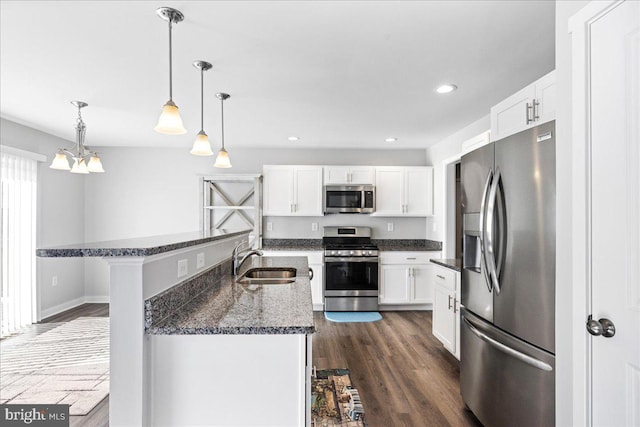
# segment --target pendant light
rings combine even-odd
[[[204,61],[195,61],[193,64],[195,68],[200,69],[201,79],[201,129],[198,133],[192,147],[190,154],[200,156],[211,156],[214,154],[211,147],[208,137],[204,130],[203,123],[204,100],[203,77],[204,72],[212,68],[212,64]]]
[[[230,161],[229,156],[224,146],[224,100],[230,98],[230,95],[225,93],[217,93],[216,96],[221,102],[221,132],[222,140],[221,138],[222,147],[219,151],[215,162],[214,167],[221,168],[231,168],[232,166]]]
[[[97,153],[91,150],[84,144],[84,140],[86,132],[86,126],[81,117],[81,109],[89,105],[82,101],[72,101],[71,103],[78,108],[78,115],[77,122],[75,127],[76,131],[76,148],[75,152],[66,149],[60,148],[50,166],[53,169],[70,171],[71,173],[88,174],[91,172],[98,173],[105,172]],[[67,154],[74,160],[73,168],[69,166]]]
[[[187,132],[183,125],[177,105],[173,102],[172,95],[172,24],[181,22],[185,16],[178,10],[168,7],[161,7],[156,10],[158,16],[169,23],[169,99],[164,106],[157,125],[154,130],[162,134],[175,135],[185,134]]]

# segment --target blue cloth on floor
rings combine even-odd
[[[378,312],[324,312],[325,318],[330,321],[337,322],[372,322],[377,321],[382,319],[382,315]]]

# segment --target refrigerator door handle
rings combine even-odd
[[[518,351],[488,336],[475,328],[469,320],[465,317],[462,318],[472,333],[492,346],[500,351],[517,359],[529,365],[541,370],[550,372],[554,369],[548,364],[535,358]]]
[[[479,235],[480,246],[481,262],[481,272],[490,293],[492,290],[492,286],[490,278],[488,274],[489,269],[485,253],[485,223],[486,215],[485,215],[489,190],[491,186],[493,178],[493,170],[490,170],[484,187],[480,210],[479,219],[480,226]]]
[[[486,262],[489,267],[489,276],[492,286],[495,290],[497,295],[499,295],[501,290],[499,282],[498,271],[496,263],[494,240],[493,241],[494,229],[494,218],[497,196],[497,192],[501,176],[499,169],[496,168],[488,199],[487,207],[486,230],[486,243],[485,254]]]

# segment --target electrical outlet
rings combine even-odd
[[[178,266],[177,277],[179,278],[187,275],[188,269],[188,261],[187,259],[183,259],[178,261]]]
[[[52,286],[57,286],[58,284],[58,277],[56,276],[52,276]]]
[[[311,230],[314,231],[318,231],[318,224],[317,222],[313,222],[311,225]]]
[[[203,268],[205,263],[205,260],[204,253],[198,253],[197,256],[197,268]]]
[[[393,232],[394,230],[394,224],[392,223],[387,223],[387,231],[389,232]]]
[[[267,231],[273,231],[273,223],[271,222],[267,222]]]

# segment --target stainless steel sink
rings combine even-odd
[[[251,285],[273,285],[293,283],[295,280],[297,270],[294,268],[270,267],[264,267],[262,268],[253,268],[246,271],[237,281],[237,283]]]

